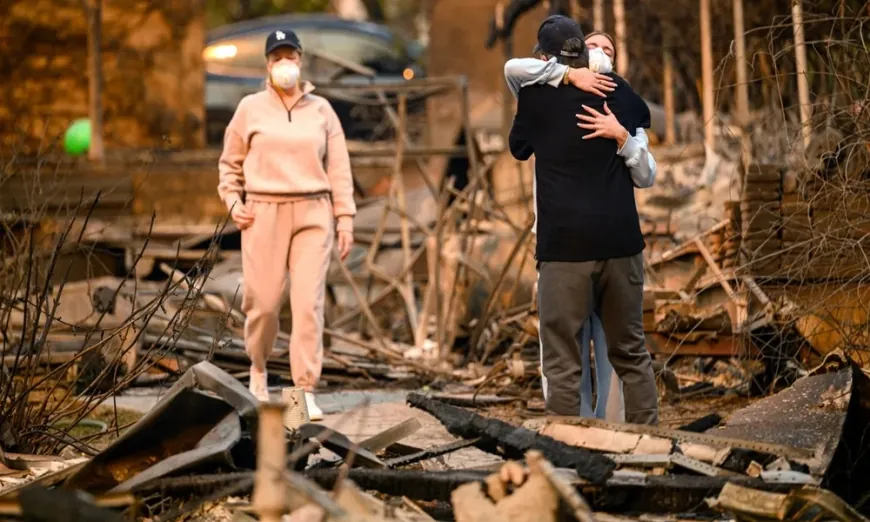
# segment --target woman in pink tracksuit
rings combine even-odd
[[[243,291],[242,308],[246,315],[245,346],[251,361],[250,390],[259,400],[268,400],[266,361],[274,346],[279,328],[278,316],[283,300],[284,283],[289,275],[292,328],[290,343],[291,374],[295,385],[303,388],[311,420],[319,420],[324,415],[315,403],[313,391],[321,375],[324,301],[326,276],[334,241],[343,260],[353,245],[353,218],[356,212],[350,162],[343,129],[331,105],[324,98],[312,94],[313,86],[299,79],[303,46],[294,32],[285,30],[273,32],[267,37],[265,51],[269,76],[264,90],[246,97],[240,102],[225,134],[223,152],[220,159],[218,192],[242,233]]]

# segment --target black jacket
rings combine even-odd
[[[534,85],[525,87],[519,93],[517,112],[510,135],[509,144],[512,155],[519,160],[527,160],[533,153],[536,158],[535,172],[538,214],[536,258],[540,261],[588,261],[632,256],[642,251],[645,246],[641,231],[629,169],[617,152],[616,140],[602,138],[582,139],[592,131],[579,128],[576,114],[584,114],[583,104],[602,112],[605,98],[567,86]],[[618,87],[606,98],[607,105],[622,125],[632,133],[637,127],[650,127],[649,109],[645,103],[620,76],[610,74]]]

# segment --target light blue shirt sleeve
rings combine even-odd
[[[649,150],[649,139],[643,128],[637,128],[635,135],[628,138],[621,149],[617,150],[617,154],[624,158],[626,165],[629,169],[633,184],[638,188],[648,188],[654,185],[657,169],[657,165],[653,156]]]
[[[545,61],[534,58],[514,58],[507,61],[504,67],[504,73],[506,81],[514,97],[517,97],[520,89],[529,85],[545,83],[555,87],[559,85],[568,67],[562,64],[557,63],[555,58]]]

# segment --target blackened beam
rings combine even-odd
[[[466,439],[479,439],[475,446],[484,451],[510,459],[522,460],[528,450],[537,450],[556,467],[575,469],[580,477],[593,483],[601,483],[611,476],[616,464],[609,458],[582,448],[574,447],[524,428],[514,426],[496,419],[489,419],[462,408],[452,406],[417,393],[410,393],[407,397],[409,404],[436,417],[452,435]]]
[[[665,476],[647,476],[642,480],[633,480],[615,477],[602,484],[586,484],[576,485],[577,489],[590,504],[593,510],[614,513],[638,512],[656,514],[711,512],[704,499],[717,496],[726,483],[730,481],[744,486],[771,491],[788,491],[801,485],[768,484],[758,479],[747,477],[711,477],[692,475],[669,475]],[[453,490],[462,485],[474,481],[483,482],[490,472],[478,470],[459,470],[437,471],[375,469],[354,468],[350,470],[347,477],[363,489],[394,496],[405,496],[412,500],[449,502]],[[325,489],[331,490],[339,474],[339,469],[309,469],[303,474]]]

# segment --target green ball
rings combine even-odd
[[[78,119],[69,126],[64,136],[64,150],[69,154],[73,156],[81,155],[89,149],[91,136],[91,125],[89,119]]]

